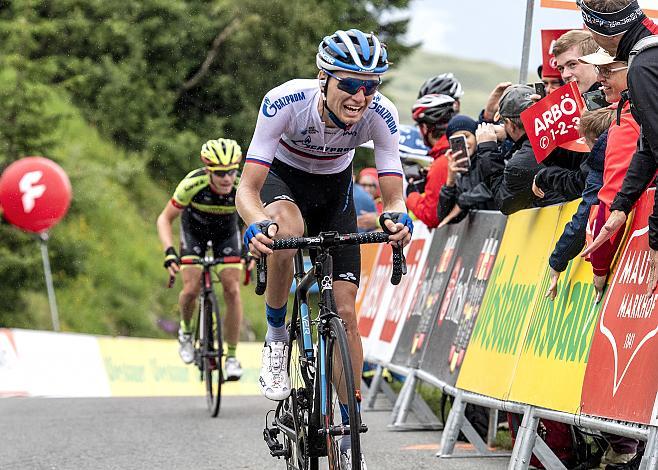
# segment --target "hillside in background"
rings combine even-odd
[[[518,80],[518,69],[510,68],[489,62],[472,61],[446,55],[438,55],[421,50],[417,50],[406,58],[392,66],[391,73],[387,75],[383,93],[395,103],[399,110],[401,123],[411,124],[411,108],[417,97],[419,86],[429,77],[446,72],[452,72],[461,82],[465,92],[462,102],[462,112],[476,119],[483,107],[491,90],[499,83],[505,81],[510,81],[514,83]],[[536,74],[532,73],[530,80],[536,80]]]

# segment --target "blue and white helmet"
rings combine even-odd
[[[360,73],[381,74],[387,71],[389,64],[387,60],[387,53],[386,48],[373,33],[368,34],[356,29],[351,29],[347,31],[339,30],[332,35],[324,37],[318,48],[316,63],[319,69],[333,71],[344,71]]]

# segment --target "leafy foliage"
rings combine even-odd
[[[225,135],[237,139],[246,149],[264,93],[290,78],[316,76],[315,51],[321,37],[343,27],[376,31],[388,43],[390,56],[396,61],[410,51],[397,40],[406,30],[406,21],[383,21],[385,11],[406,8],[410,0],[142,0],[138,2],[115,0],[0,0],[0,170],[21,156],[42,154],[58,162],[70,176],[74,193],[73,204],[65,220],[52,231],[49,248],[62,325],[65,330],[110,334],[158,335],[156,318],[177,316],[176,292],[163,289],[164,272],[153,221],[176,182],[198,163],[198,150],[203,141]],[[48,329],[50,324],[38,244],[32,236],[0,224],[0,325]]]

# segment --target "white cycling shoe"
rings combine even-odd
[[[351,449],[347,449],[346,453],[341,450],[340,459],[341,470],[352,470],[352,460]],[[367,467],[362,453],[361,455],[361,470],[367,470]]]
[[[187,364],[191,364],[194,360],[194,349],[192,337],[192,334],[188,333],[184,333],[182,329],[179,329],[178,335],[179,349],[179,355],[183,362]]]
[[[265,397],[271,400],[278,401],[286,399],[290,394],[291,389],[289,377],[287,371],[287,364],[289,351],[287,342],[273,342],[264,345],[262,355],[262,362],[259,380],[262,393]]]
[[[236,381],[240,379],[243,373],[243,370],[239,361],[234,357],[227,357],[225,362],[225,366],[226,380],[229,381]]]

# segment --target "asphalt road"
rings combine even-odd
[[[284,470],[284,462],[270,457],[262,436],[265,413],[272,402],[260,397],[224,397],[219,418],[213,420],[206,414],[204,397],[187,398],[128,398],[68,399],[12,398],[0,399],[0,470],[122,469],[179,469],[210,470],[225,469]],[[438,449],[440,432],[395,432],[387,429],[389,412],[369,412],[363,416],[370,429],[364,437],[364,448],[369,470],[390,469],[472,469],[483,470],[508,468],[506,458],[483,459],[474,458],[440,459],[434,456]]]

